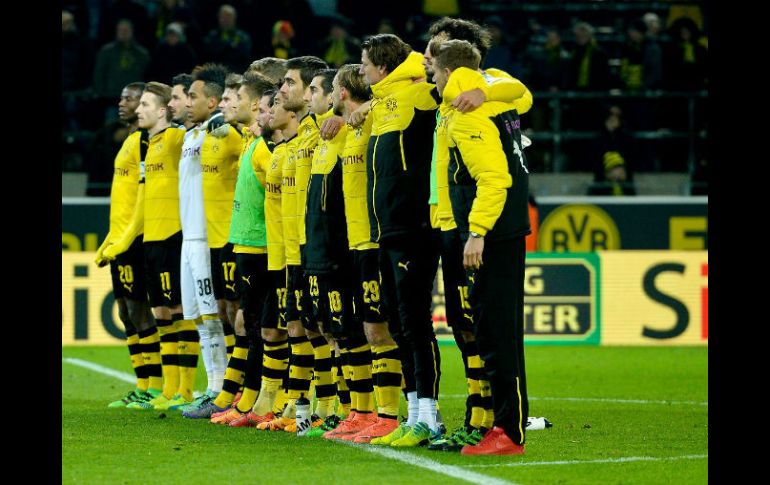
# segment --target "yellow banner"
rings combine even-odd
[[[708,251],[608,251],[599,253],[601,262],[601,314],[602,328],[601,344],[608,345],[708,345]]]
[[[124,343],[124,327],[118,316],[118,311],[112,293],[112,287],[109,267],[99,268],[94,264],[95,252],[62,252],[62,345],[118,345]]]

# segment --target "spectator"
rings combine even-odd
[[[586,22],[579,22],[574,27],[576,45],[572,52],[567,74],[567,88],[581,90],[608,90],[611,86],[611,80],[607,54],[598,44],[593,36],[594,28]]]
[[[76,24],[74,15],[70,11],[62,10],[62,55],[61,59],[62,69],[62,91],[73,91],[90,87],[91,81],[89,73],[93,72],[93,50],[90,42],[86,36],[81,35]]]
[[[203,40],[205,61],[221,63],[227,66],[234,72],[243,72],[251,60],[252,41],[248,33],[237,28],[237,12],[231,5],[225,4],[218,9],[218,28],[210,31]]]
[[[656,89],[661,86],[662,78],[662,54],[661,49],[655,38],[646,35],[647,27],[643,20],[639,19],[633,21],[628,28],[628,42],[622,47],[621,62],[621,77],[623,88],[630,91],[636,91],[644,89]]]
[[[660,34],[662,25],[660,18],[656,13],[652,12],[648,12],[641,17],[647,28],[647,36],[655,39],[660,41]]]
[[[115,100],[119,97],[124,86],[132,82],[144,79],[144,75],[150,59],[147,49],[135,42],[133,34],[133,25],[130,20],[122,19],[117,23],[115,40],[103,46],[98,52],[94,72],[93,88],[96,95],[106,109],[105,116],[105,122],[109,122],[116,117],[118,111],[114,109]]]
[[[588,188],[588,195],[635,195],[636,191],[633,182],[633,176],[631,159],[634,153],[634,146],[633,139],[623,128],[622,112],[618,106],[611,106],[608,110],[603,129],[594,149],[594,183]]]
[[[297,56],[297,50],[291,46],[291,41],[295,34],[292,24],[286,20],[279,20],[274,25],[272,29],[272,39],[271,43],[272,47],[272,56],[281,59],[289,59]]]
[[[98,2],[106,5],[100,15],[99,26],[98,45],[106,44],[110,39],[118,22],[122,19],[128,19],[134,27],[134,36],[137,43],[150,50],[155,43],[151,30],[151,25],[148,13],[146,7],[134,0],[107,0],[103,2]]]
[[[193,49],[186,41],[186,37],[182,25],[173,21],[166,28],[166,34],[157,47],[155,51],[150,65],[148,69],[148,78],[157,81],[167,84],[171,84],[172,78],[179,73],[186,73],[191,72],[192,68],[196,65],[197,56]]]
[[[191,39],[200,35],[191,8],[184,4],[184,0],[160,0],[153,16],[151,23],[153,27],[153,37],[156,42],[162,41],[167,33],[166,27],[173,22],[181,24],[185,32]]]
[[[670,31],[672,39],[667,58],[666,73],[668,88],[675,90],[693,90],[704,89],[707,85],[707,49],[701,41],[701,34],[695,22],[688,17],[680,17],[672,23]]]
[[[329,34],[321,43],[322,58],[331,66],[338,68],[347,63],[358,63],[360,59],[361,48],[359,40],[351,36],[348,31],[350,23],[350,20],[340,17],[334,17],[332,21]]]
[[[530,78],[532,88],[553,91],[557,91],[563,88],[566,69],[569,61],[569,54],[562,46],[560,34],[556,28],[550,28],[546,30],[544,43],[540,46],[535,47],[531,55],[531,73]]]

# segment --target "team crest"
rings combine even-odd
[[[363,127],[361,126],[359,126],[356,130],[354,135],[356,140],[358,140],[360,139],[362,135]]]
[[[215,153],[217,153],[219,150],[219,146],[218,144],[214,144],[212,147],[212,151]]]
[[[323,143],[320,149],[319,154],[320,156],[324,156],[326,153],[328,148],[326,143]]]
[[[156,150],[156,152],[161,152],[163,148],[163,144],[162,143],[158,143],[155,148]]]
[[[386,107],[389,111],[394,112],[397,108],[397,103],[395,99],[393,98],[389,98],[386,103]]]

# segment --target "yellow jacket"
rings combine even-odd
[[[426,77],[420,53],[412,52],[407,58],[381,81],[371,86],[373,97],[371,105],[372,129],[367,152],[367,202],[369,213],[371,242],[379,242],[388,237],[410,234],[429,225],[429,207],[430,171],[432,148],[430,141],[435,127],[435,110],[440,100],[434,85],[426,82],[413,82],[417,79]]]
[[[487,236],[487,241],[511,238],[526,235],[530,230],[527,206],[528,190],[528,169],[521,148],[520,124],[515,102],[488,101],[472,112],[460,113],[451,106],[452,101],[462,92],[479,87],[487,83],[484,74],[465,68],[458,68],[450,76],[444,91],[441,109],[442,118],[446,117],[446,129],[450,154],[449,175],[449,192],[455,221],[463,234],[472,231]]]
[[[433,227],[440,227],[442,231],[448,231],[456,228],[449,197],[448,176],[449,154],[446,125],[446,120],[440,114],[437,124],[435,159],[436,176],[437,208],[432,223]],[[486,70],[482,75],[486,82],[478,86],[485,93],[488,101],[504,101],[512,102],[519,115],[523,114],[530,110],[533,102],[532,94],[522,82],[501,70],[492,68]],[[463,77],[464,70],[458,74]],[[469,85],[475,85],[471,81]],[[444,112],[449,108],[443,108]]]

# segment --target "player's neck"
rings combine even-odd
[[[291,138],[297,134],[298,124],[297,119],[293,119],[289,121],[287,126],[281,130],[285,139]]]
[[[309,108],[306,107],[301,110],[296,112],[296,118],[298,121],[298,122],[302,120],[310,111],[309,112]]]
[[[151,138],[162,131],[170,127],[171,126],[169,122],[164,119],[158,121],[155,126],[148,131],[149,137]]]
[[[356,101],[350,100],[344,100],[342,107],[342,116],[347,123],[351,114],[360,107],[362,103]]]

